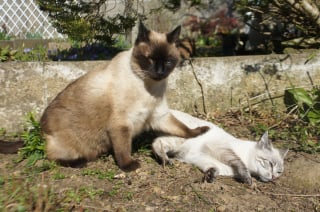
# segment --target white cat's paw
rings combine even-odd
[[[216,177],[216,170],[213,168],[209,168],[204,174],[202,181],[203,182],[213,183]]]

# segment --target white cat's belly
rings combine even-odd
[[[183,156],[183,158],[179,159],[181,161],[192,164],[199,167],[205,173],[208,169],[213,168],[215,169],[217,175],[224,176],[235,176],[231,167],[224,164],[218,160],[205,153],[200,153],[198,149],[193,149]]]

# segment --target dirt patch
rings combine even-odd
[[[264,183],[254,180],[256,187],[252,188],[227,177],[218,177],[215,182],[210,184],[202,182],[203,174],[196,167],[176,161],[173,166],[163,166],[157,163],[148,147],[140,148],[133,155],[141,161],[141,168],[134,172],[128,173],[121,172],[116,165],[112,156],[103,157],[96,161],[88,164],[83,168],[70,168],[54,165],[45,160],[30,167],[26,166],[26,161],[16,163],[18,155],[0,155],[0,211],[32,211],[36,210],[41,211],[320,211],[320,154],[312,154],[289,152],[285,160],[285,170],[283,176],[271,183]],[[225,118],[224,126],[233,134],[239,137],[253,138],[247,128],[235,121],[229,124]]]
[[[24,165],[13,163],[18,155],[0,155],[1,164],[0,169],[4,182],[1,189],[8,189],[9,183],[17,182],[15,186],[19,188],[18,184],[28,186],[24,189],[36,188],[40,185],[50,188],[51,201],[44,200],[53,209],[61,209],[71,211],[86,209],[92,211],[221,211],[320,211],[320,196],[319,175],[320,159],[319,155],[298,154],[290,152],[285,162],[285,171],[283,176],[273,183],[263,183],[255,180],[256,188],[251,188],[230,178],[220,177],[213,183],[201,183],[202,173],[196,168],[190,165],[177,162],[172,166],[161,167],[149,154],[139,152],[135,155],[141,162],[142,168],[133,173],[123,173],[116,166],[111,156],[88,164],[87,167],[79,169],[62,167],[58,166],[37,174],[31,174],[25,171]],[[7,197],[0,208],[15,209],[12,205],[26,204],[17,199]],[[35,207],[31,205],[25,205],[24,208]],[[111,178],[103,177],[109,173]]]

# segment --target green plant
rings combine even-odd
[[[56,180],[65,179],[65,175],[59,172],[55,172],[53,175],[53,179]]]
[[[116,37],[115,42],[113,46],[116,48],[121,49],[129,49],[131,46],[131,44],[127,41],[123,35],[120,35]]]
[[[51,22],[58,32],[66,34],[73,40],[87,43],[96,42],[107,44],[113,44],[114,40],[113,36],[117,34],[124,34],[134,26],[137,19],[143,16],[134,9],[133,1],[125,1],[125,5],[124,12],[116,12],[118,11],[110,12],[115,8],[110,8],[107,0],[89,1],[63,1],[41,0],[37,0],[40,9],[48,13],[49,17],[51,18]]]
[[[22,61],[46,61],[48,58],[48,54],[47,56],[48,51],[47,47],[40,45],[38,45],[34,48],[23,48],[16,51],[15,60]]]
[[[53,211],[56,206],[57,206],[57,202],[55,202],[54,195],[50,186],[44,181],[44,177],[37,175],[37,178],[25,177],[3,177],[3,185],[0,185],[1,192],[0,197],[0,211]]]
[[[312,89],[313,90],[308,91],[303,88],[290,88],[285,90],[284,100],[286,107],[287,105],[288,110],[292,110],[296,112],[301,119],[310,123],[313,125],[318,124],[320,123],[320,89],[316,88]]]
[[[0,32],[0,40],[10,40],[11,38],[11,36],[10,36],[5,32]]]
[[[38,32],[27,32],[25,35],[26,39],[42,39],[42,35]]]
[[[108,192],[108,194],[111,198],[112,197],[118,194],[119,191],[122,185],[122,183],[120,182],[116,184],[112,187],[112,190]]]
[[[88,170],[83,170],[82,173],[83,176],[97,176],[99,180],[100,179],[108,179],[110,181],[114,179],[115,173],[114,171],[109,169],[105,171],[97,169],[93,170],[94,169],[86,169]]]
[[[29,112],[26,116],[26,128],[23,134],[22,133],[22,137],[25,143],[25,146],[19,150],[19,154],[22,160],[23,159],[28,159],[28,165],[32,165],[37,161],[44,158],[45,157],[44,146],[44,140],[42,136],[41,135],[40,122],[35,119],[35,115],[31,112]]]
[[[15,55],[16,57],[17,51],[15,50],[11,50],[8,45],[7,47],[3,48],[0,47],[0,62],[9,61],[15,60]]]
[[[5,136],[6,134],[6,129],[4,128],[0,128],[0,136]]]

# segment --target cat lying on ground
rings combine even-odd
[[[209,131],[195,138],[186,139],[172,136],[167,136],[159,137],[153,142],[152,147],[155,155],[161,159],[163,163],[172,163],[172,159],[176,159],[183,162],[193,164],[201,169],[204,173],[204,180],[208,182],[213,182],[216,176],[232,176],[247,184],[252,185],[251,175],[264,182],[272,181],[279,177],[284,172],[284,159],[289,149],[283,150],[274,148],[268,138],[268,132],[264,134],[259,142],[241,140],[233,136],[217,126],[209,122],[193,117],[190,115],[179,111],[171,110],[171,113],[179,120],[188,126],[192,128],[206,125],[210,127]]]

